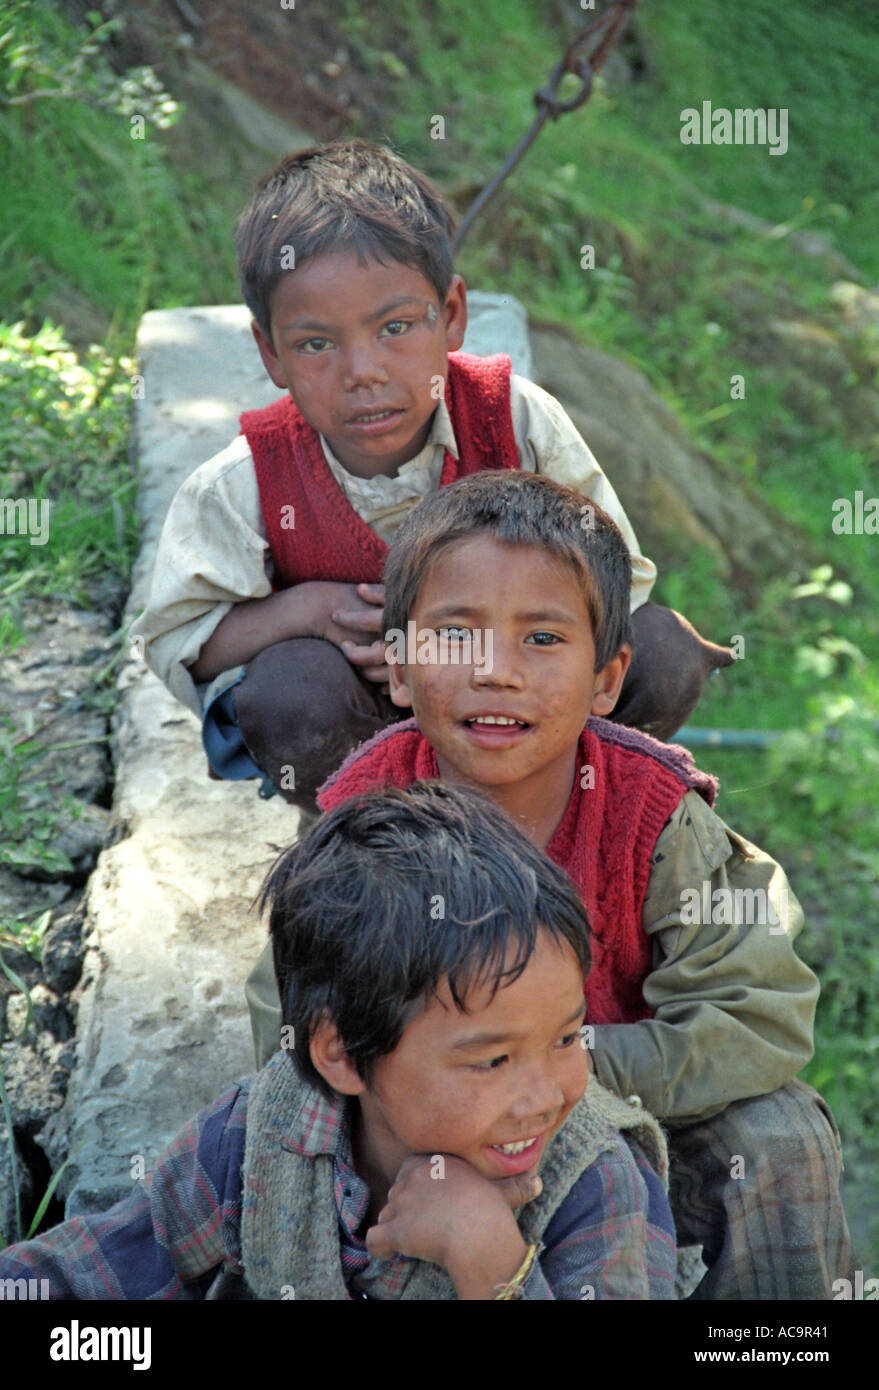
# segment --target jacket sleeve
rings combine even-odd
[[[632,612],[648,599],[657,573],[654,563],[641,554],[636,534],[610,482],[559,401],[541,388],[523,378],[514,375],[511,379],[511,410],[521,468],[536,472],[586,495],[611,516],[621,530],[632,559],[632,585],[631,606]]]
[[[132,629],[132,636],[142,638],[145,662],[175,697],[200,717],[205,688],[195,686],[188,668],[233,605],[250,599],[266,597],[271,593],[271,561],[260,510],[258,490],[248,443],[241,437],[185,480],[172,501],[161,532],[146,609]],[[210,686],[211,695],[230,682],[218,677]]]
[[[790,1081],[812,1057],[814,1016],[819,991],[816,976],[796,955],[793,944],[803,925],[802,911],[778,863],[724,825],[696,792],[688,792],[657,840],[641,920],[654,945],[654,968],[644,982],[643,994],[655,1017],[638,1023],[595,1027],[594,1061],[599,1080],[622,1096],[638,1094],[647,1108],[665,1122],[691,1123],[712,1116],[734,1101],[766,1094]]]

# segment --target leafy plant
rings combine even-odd
[[[17,606],[23,593],[58,594],[85,600],[89,581],[108,572],[126,578],[136,548],[137,528],[132,514],[135,482],[127,451],[133,365],[127,358],[114,358],[96,346],[79,357],[56,326],[46,321],[36,334],[28,334],[22,323],[0,326],[0,497],[32,500],[49,505],[48,544],[33,545],[28,535],[6,535],[0,551],[0,635],[9,647],[20,632]]]
[[[55,843],[61,823],[79,814],[80,806],[74,797],[66,795],[59,796],[44,777],[28,777],[28,773],[47,753],[46,747],[34,743],[18,744],[8,721],[5,727],[0,726],[0,766],[3,770],[0,780],[0,863],[16,871],[35,867],[53,873],[68,873],[74,871],[70,859]]]
[[[108,42],[126,26],[120,15],[105,19],[95,10],[85,16],[90,31],[74,45],[63,43],[63,30],[49,26],[44,14],[38,16],[29,0],[4,1],[0,6],[0,58],[0,105],[18,106],[52,98],[84,102],[128,116],[135,114],[162,130],[174,124],[180,110],[151,67],[141,66],[119,77],[113,70],[104,51]]]

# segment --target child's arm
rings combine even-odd
[[[370,635],[382,632],[384,590],[382,585],[359,585],[312,580],[261,598],[235,604],[221,620],[189,668],[192,678],[199,683],[211,681],[218,675],[248,661],[259,652],[278,642],[297,637],[322,637],[338,646],[367,679],[386,682],[388,675],[384,655],[385,643],[379,638],[370,642]]]
[[[655,967],[644,982],[643,994],[655,1018],[632,1024],[596,1027],[593,1057],[599,1081],[625,1097],[634,1092],[660,1120],[692,1121],[710,1116],[734,1101],[768,1093],[792,1079],[813,1055],[812,1030],[818,991],[817,978],[794,952],[793,943],[802,926],[802,912],[782,870],[770,857],[729,830],[695,792],[688,793],[656,843],[643,913],[644,928],[653,939]]]
[[[674,1298],[676,1251],[673,1223],[663,1185],[638,1148],[621,1137],[586,1170],[561,1205],[544,1233],[543,1245],[515,1296],[533,1301]],[[447,1270],[460,1300],[496,1300],[499,1289],[520,1270],[528,1249],[512,1211],[539,1194],[529,1188],[527,1176],[490,1182],[460,1158],[444,1156],[444,1177],[434,1177],[436,1155],[410,1158],[403,1165],[376,1226],[366,1234],[370,1254],[387,1259],[395,1252],[439,1264]]]
[[[130,1196],[103,1213],[72,1218],[39,1237],[0,1251],[0,1280],[47,1280],[49,1298],[81,1300],[203,1299],[211,1274],[225,1263],[237,1264],[240,1254],[236,1213],[240,1214],[247,1099],[246,1087],[237,1086],[193,1120],[159,1156],[154,1172],[136,1183]]]
[[[369,679],[386,680],[382,645],[376,639],[381,630],[380,598],[366,598],[356,585],[303,584],[273,595],[271,562],[251,456],[245,439],[239,439],[187,478],[173,499],[162,527],[147,606],[131,633],[142,642],[145,661],[173,695],[200,717],[202,711],[197,686],[243,663],[265,647],[288,637],[321,635],[335,642]],[[355,609],[360,615],[356,629],[332,618],[341,609]]]

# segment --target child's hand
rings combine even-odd
[[[366,1244],[371,1255],[384,1260],[396,1253],[442,1265],[450,1275],[460,1299],[494,1299],[498,1286],[512,1279],[524,1260],[527,1249],[512,1212],[539,1194],[542,1185],[535,1175],[524,1174],[494,1181],[484,1177],[465,1160],[449,1155],[413,1155],[403,1163],[376,1224],[367,1231]]]
[[[388,672],[385,660],[386,644],[382,638],[369,642],[370,635],[383,633],[384,585],[363,583],[358,585],[333,585],[332,607],[328,612],[322,635],[339,647],[362,676],[388,688]]]

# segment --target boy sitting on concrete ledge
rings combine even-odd
[[[370,789],[437,777],[481,789],[506,810],[534,844],[571,875],[583,897],[591,928],[592,967],[587,985],[587,1024],[595,1027],[591,1058],[600,1081],[623,1097],[637,1094],[670,1132],[672,1207],[681,1244],[701,1244],[708,1271],[694,1296],[700,1299],[831,1299],[834,1280],[851,1276],[852,1252],[840,1197],[841,1151],[829,1107],[795,1074],[810,1060],[818,981],[793,950],[803,916],[778,863],[728,828],[711,809],[717,783],[695,767],[688,752],[608,722],[630,658],[630,558],[619,528],[596,507],[584,529],[581,495],[544,478],[512,472],[466,478],[424,500],[398,530],[385,567],[387,629],[437,634],[437,646],[409,644],[404,664],[390,666],[393,700],[416,718],[388,729],[355,752],[318,795],[324,811]],[[255,1034],[261,1051],[277,1048],[279,1014],[266,989],[264,960],[247,983]],[[491,660],[473,661],[477,634],[491,635]]]
[[[134,631],[144,639],[144,658],[172,693],[202,718],[204,743],[213,775],[233,779],[266,775],[288,800],[313,812],[316,789],[356,745],[400,717],[387,692],[381,581],[389,540],[413,504],[457,478],[481,469],[532,471],[576,487],[615,518],[632,553],[634,626],[639,650],[614,717],[667,739],[688,718],[710,670],[733,661],[730,650],[703,641],[679,615],[648,601],[656,567],[639,553],[637,540],[612,487],[557,400],[510,370],[509,358],[460,354],[467,321],[465,285],[453,267],[450,215],[430,181],[386,148],[354,140],[292,153],[260,186],[238,220],[237,249],[243,295],[253,315],[253,334],[269,377],[288,392],[277,404],[242,415],[242,436],[185,481],[168,513],[159,546],[149,602]]]
[[[673,1299],[677,1251],[663,1180],[667,1169],[663,1133],[646,1111],[614,1097],[590,1076],[582,1031],[590,930],[576,889],[487,798],[467,790],[435,784],[357,797],[326,817],[279,858],[264,887],[288,1045],[259,1074],[240,1083],[186,1127],[128,1199],[101,1215],[76,1217],[41,1237],[0,1253],[0,1280],[46,1279],[54,1299],[567,1299]]]

